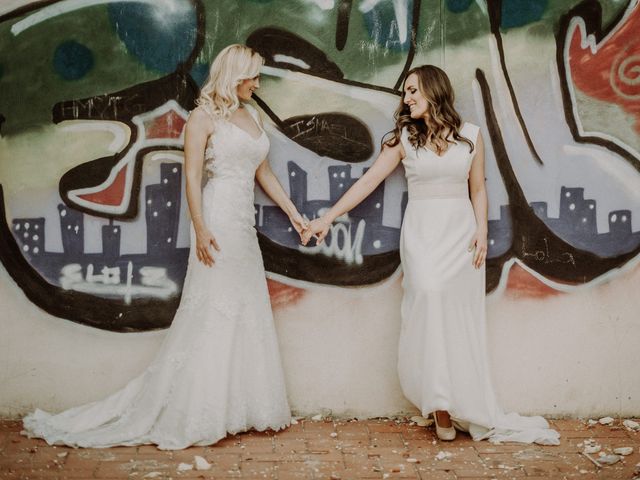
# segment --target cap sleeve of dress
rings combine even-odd
[[[413,148],[409,140],[409,136],[408,132],[407,127],[403,127],[401,130],[400,135],[400,142],[405,150]]]
[[[461,130],[460,129],[460,134],[465,137],[472,141],[475,145],[477,143],[478,135],[480,130],[479,126],[469,122],[465,122]]]

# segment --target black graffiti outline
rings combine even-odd
[[[402,95],[402,92],[399,92],[402,86],[404,79],[412,64],[417,46],[416,41],[419,24],[419,18],[421,6],[421,0],[413,0],[412,21],[410,36],[410,44],[405,64],[394,86],[395,91]]]
[[[152,299],[133,299],[128,306],[122,301],[98,297],[90,294],[74,291],[68,291],[51,284],[36,271],[22,254],[8,225],[5,206],[3,185],[0,185],[0,253],[4,267],[30,301],[51,315],[85,325],[105,330],[124,333],[167,328],[171,323],[176,309],[178,308],[180,297],[175,296],[163,301]]]
[[[338,10],[336,30],[336,38],[335,40],[336,48],[339,52],[343,50],[347,42],[351,10],[352,8],[352,0],[341,0],[337,8]]]
[[[490,24],[490,30],[496,40],[496,44],[499,53],[500,65],[505,82],[507,86],[514,110],[527,144],[533,157],[540,165],[544,164],[536,149],[525,122],[519,106],[513,85],[511,81],[509,72],[506,65],[506,60],[504,52],[504,48],[500,28],[502,12],[502,0],[487,0],[487,4]]]
[[[503,264],[512,257],[516,257],[526,265],[547,278],[559,281],[578,283],[585,283],[598,277],[609,271],[619,267],[633,258],[640,252],[640,246],[630,252],[613,257],[602,257],[587,251],[581,250],[569,244],[557,236],[536,214],[528,202],[511,164],[494,109],[489,84],[482,69],[476,69],[476,77],[481,91],[486,124],[490,134],[489,139],[509,200],[512,221],[513,241],[511,248],[502,256],[487,260],[487,290],[491,291],[498,286]],[[575,264],[572,270],[557,270],[554,262],[534,262],[535,256],[527,256],[522,252],[539,251],[559,251],[571,254]],[[533,240],[530,244],[524,243]]]

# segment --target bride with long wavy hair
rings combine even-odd
[[[456,438],[456,428],[470,433],[474,440],[488,439],[494,442],[508,441],[559,444],[558,435],[542,417],[523,417],[513,413],[505,415],[497,402],[490,379],[485,328],[485,265],[488,231],[483,139],[478,126],[468,122],[463,122],[454,107],[454,91],[445,72],[434,65],[423,65],[409,71],[404,81],[401,102],[395,114],[395,127],[383,141],[380,155],[362,177],[321,217],[313,221],[303,236],[303,244],[315,235],[318,242],[323,241],[333,221],[355,207],[402,163],[408,186],[408,200],[402,224],[400,243],[400,255],[403,274],[403,298],[400,306],[401,328],[398,350],[398,373],[403,393],[425,416],[434,415],[437,437],[448,442]]]
[[[401,98],[400,104],[394,114],[395,126],[391,133],[392,137],[384,143],[394,147],[400,142],[402,130],[406,129],[409,142],[416,148],[428,146],[439,155],[446,151],[450,144],[460,141],[468,144],[471,152],[476,148],[473,142],[460,134],[461,120],[460,116],[454,107],[455,95],[449,79],[444,70],[432,65],[425,65],[408,70],[407,77],[414,74],[417,78],[419,87],[427,102],[427,115],[420,119],[413,119],[410,108]]]

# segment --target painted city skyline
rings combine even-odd
[[[122,230],[127,224],[114,225],[113,221],[101,227],[102,252],[85,254],[84,214],[61,203],[57,206],[63,252],[48,252],[45,248],[45,228],[47,219],[43,217],[16,218],[12,220],[12,231],[22,252],[49,282],[67,289],[82,291],[106,297],[157,296],[162,299],[179,294],[184,277],[189,248],[177,248],[176,243],[180,221],[180,208],[182,201],[182,164],[175,162],[160,163],[160,182],[145,186],[144,203],[146,234],[144,253],[121,255]],[[366,200],[334,224],[335,244],[329,239],[324,249],[302,247],[286,216],[277,206],[255,205],[255,222],[257,231],[281,245],[305,253],[323,253],[346,263],[360,264],[363,257],[397,250],[401,228],[386,226],[383,222],[385,184],[383,182]],[[538,217],[564,240],[576,247],[605,256],[617,255],[633,249],[640,241],[640,231],[632,232],[632,211],[625,209],[608,212],[609,232],[599,233],[597,227],[597,201],[584,198],[584,188],[562,186],[560,193],[559,217],[548,217],[547,202],[532,202],[530,206]],[[337,201],[340,197],[358,178],[351,175],[352,165],[328,166],[329,199],[309,200],[307,194],[307,172],[294,162],[290,160],[287,164],[290,195],[298,210],[309,218],[315,218]],[[512,240],[512,220],[508,205],[502,205],[498,219],[489,220],[489,258],[500,256],[510,248]],[[404,191],[401,204],[401,216],[406,208],[408,194]]]

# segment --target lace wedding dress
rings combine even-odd
[[[285,428],[290,422],[290,414],[263,264],[254,227],[254,178],[257,167],[268,154],[269,141],[264,131],[256,138],[229,121],[211,117],[215,127],[205,151],[205,166],[209,179],[203,190],[203,218],[218,241],[221,251],[214,252],[215,264],[209,268],[196,259],[195,236],[191,230],[191,251],[180,306],[159,352],[149,367],[119,391],[100,401],[73,408],[56,415],[39,410],[25,417],[24,426],[28,436],[44,438],[48,443],[84,447],[107,447],[121,445],[155,444],[161,449],[179,449],[194,445],[211,445],[227,435],[254,428],[258,430]],[[257,112],[247,105],[253,117],[257,120]]]
[[[415,148],[410,144],[406,129],[402,131],[401,140],[406,155],[403,162],[408,183],[409,198],[402,226],[400,252],[404,274],[403,283],[404,294],[401,307],[402,321],[400,337],[398,370],[402,388],[406,397],[419,408],[425,416],[436,410],[446,410],[477,440],[487,438],[493,442],[513,441],[526,443],[559,444],[559,436],[542,417],[524,417],[515,413],[505,414],[497,402],[490,378],[485,328],[485,268],[475,269],[472,264],[474,252],[467,249],[476,230],[476,222],[468,191],[468,178],[473,156],[465,142],[454,143],[441,157],[426,148]],[[475,143],[480,129],[476,125],[465,123],[460,134]]]

